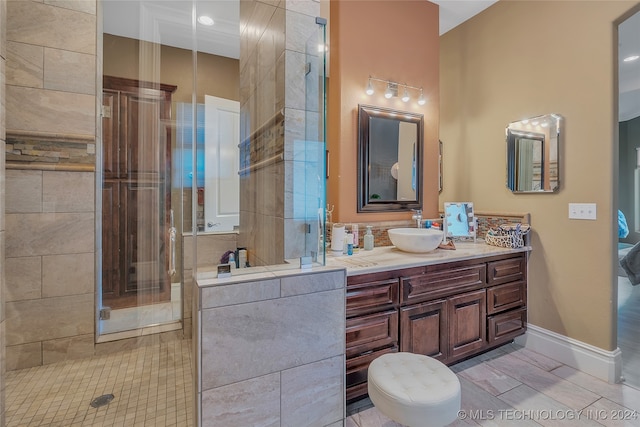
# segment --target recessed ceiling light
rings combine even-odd
[[[198,17],[198,22],[202,24],[207,26],[211,26],[214,25],[214,21],[211,17],[204,15],[202,15]]]
[[[631,62],[636,60],[640,58],[640,56],[638,55],[632,55],[623,59],[624,62]]]

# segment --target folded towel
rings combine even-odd
[[[618,237],[621,238],[625,238],[629,235],[629,231],[626,219],[622,211],[618,209]]]
[[[632,247],[624,257],[620,260],[620,264],[626,273],[629,279],[634,286],[640,284],[640,242]]]

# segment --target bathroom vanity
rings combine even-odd
[[[351,256],[327,257],[327,266],[301,270],[294,265],[237,269],[230,278],[217,278],[213,271],[201,270],[193,287],[194,359],[196,425],[257,425],[258,420],[289,425],[304,425],[304,419],[315,419],[319,426],[342,427],[347,404],[367,395],[367,372],[370,361],[385,353],[403,351],[425,354],[451,364],[507,342],[526,330],[527,259],[529,248],[505,249],[479,243],[456,243],[457,250],[438,250],[423,254],[410,254],[391,247],[380,247]]]
[[[456,243],[457,250],[449,251],[439,249],[431,253],[417,254],[404,253],[392,247],[378,248],[371,252],[361,252],[355,256],[329,259],[329,265],[342,265],[347,267],[346,312],[346,403],[355,401],[367,394],[367,372],[370,362],[380,355],[391,352],[404,351],[429,355],[448,365],[506,343],[525,332],[527,315],[527,259],[529,248],[507,249],[490,246],[483,243]]]

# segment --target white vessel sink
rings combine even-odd
[[[389,229],[388,232],[389,237],[392,243],[399,249],[406,252],[421,253],[429,252],[435,250],[443,239],[443,233],[441,230],[431,229],[405,228],[396,228],[394,229]]]

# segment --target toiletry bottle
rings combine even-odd
[[[240,268],[244,268],[246,267],[247,259],[247,251],[244,249],[242,249],[238,251],[238,258],[239,262],[238,267]]]
[[[347,255],[353,255],[354,237],[355,236],[351,233],[350,233],[348,234],[347,235]]]
[[[366,229],[366,233],[364,236],[364,250],[373,250],[374,246],[374,237],[372,233],[372,226],[367,226]]]
[[[236,267],[235,256],[233,252],[229,254],[229,258],[228,261],[230,265],[231,269],[235,269]]]
[[[353,239],[353,253],[358,253],[359,251],[359,228],[358,224],[352,224],[351,229],[352,229]]]

